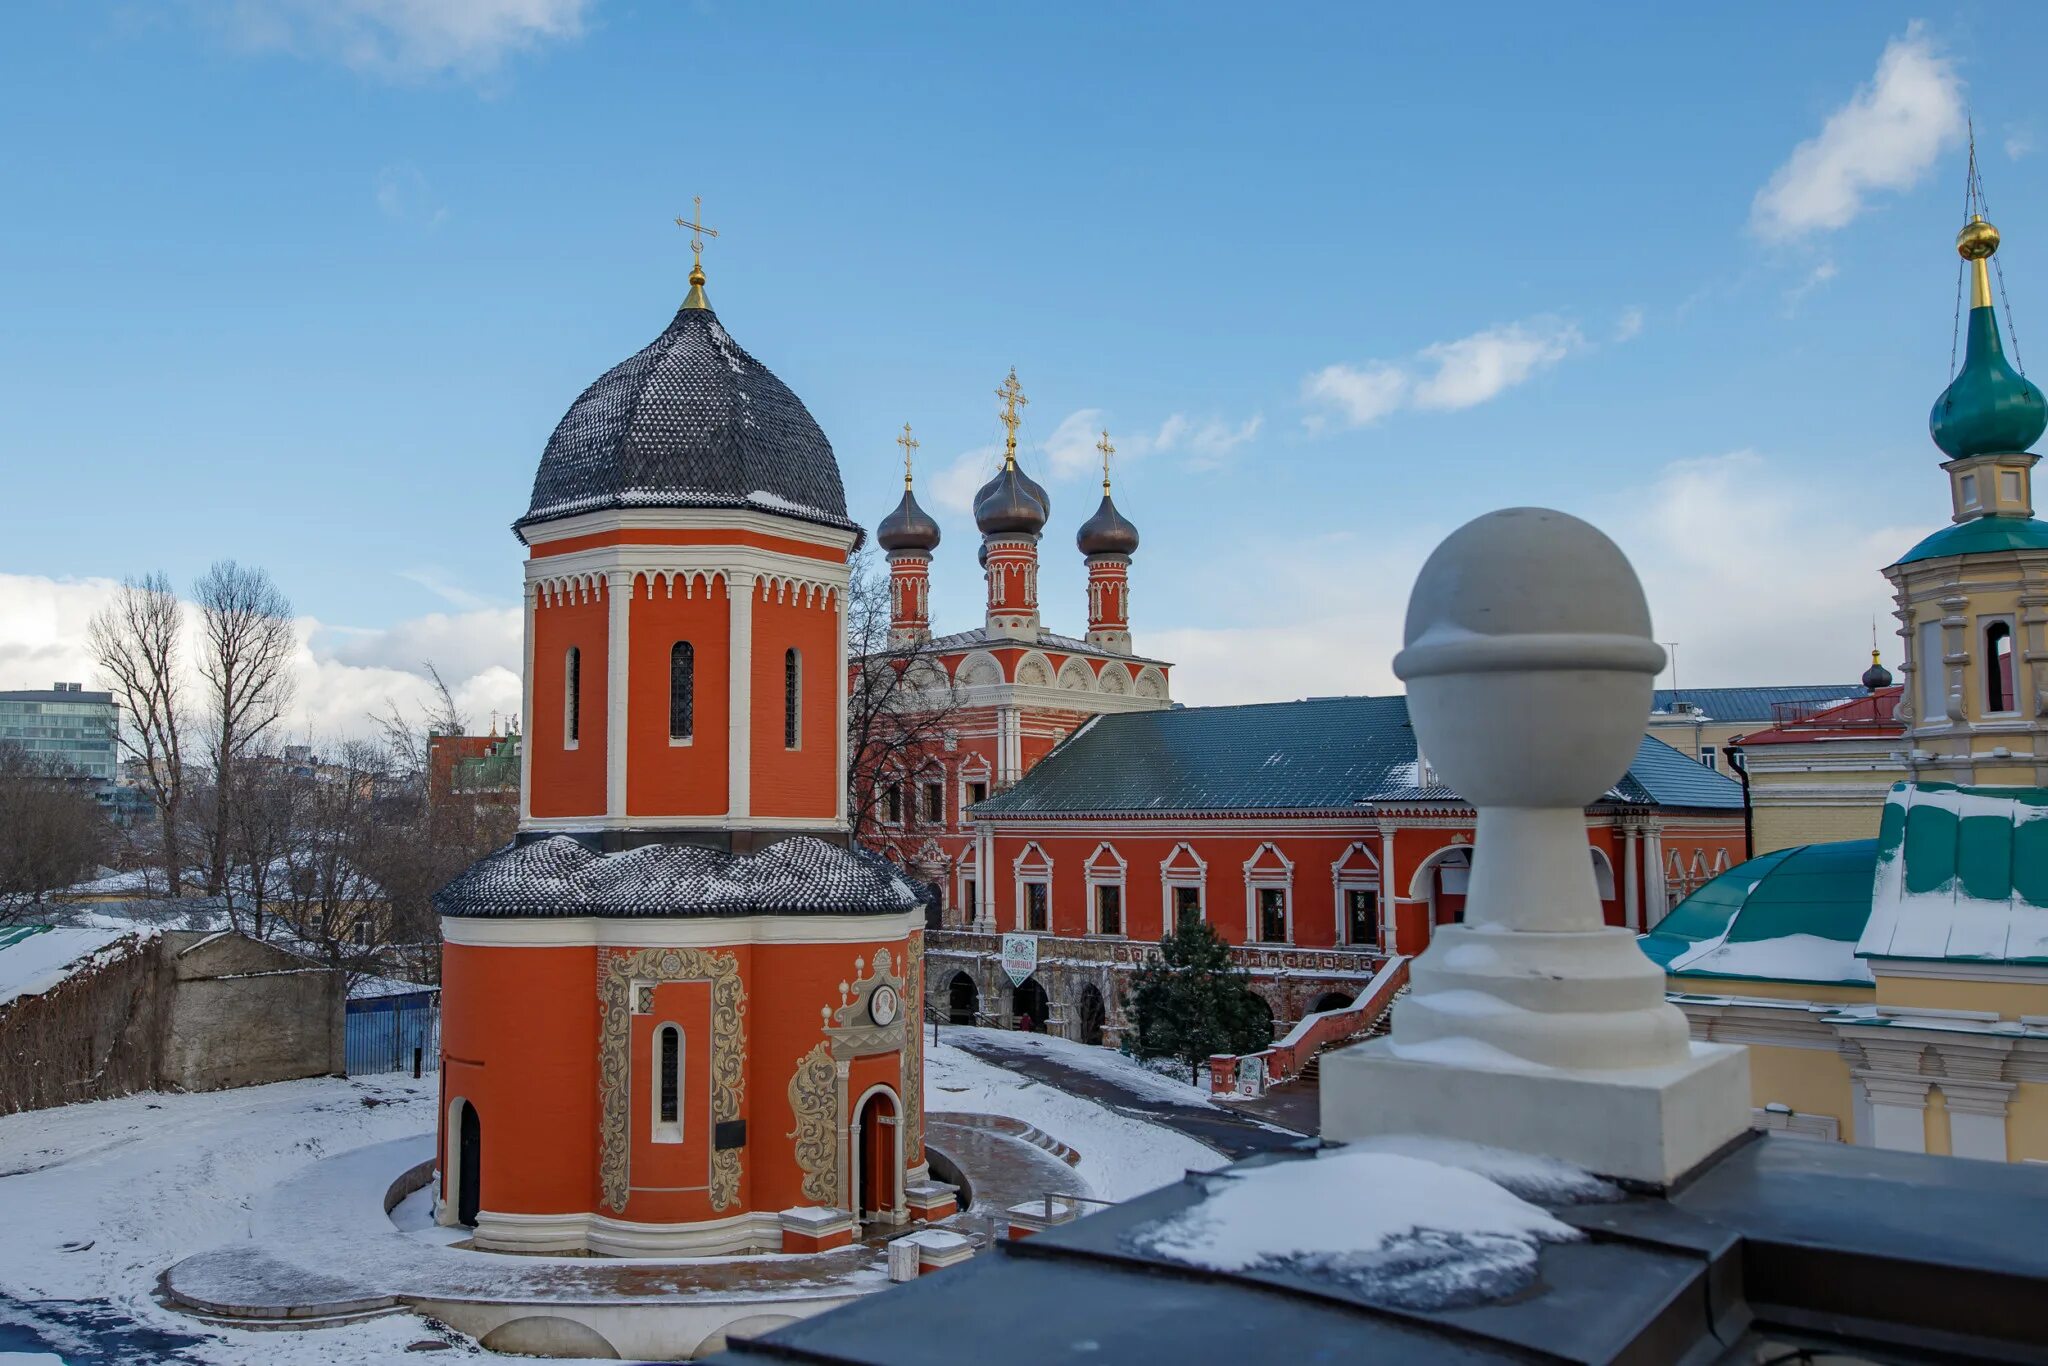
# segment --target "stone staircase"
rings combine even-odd
[[[1321,1047],[1308,1060],[1298,1074],[1296,1080],[1313,1085],[1319,1085],[1321,1056],[1332,1049],[1348,1046],[1361,1040],[1385,1034],[1389,1030],[1391,1013],[1396,1003],[1408,994],[1409,988],[1405,983],[1395,992],[1386,1005],[1363,1030],[1347,1038],[1334,1041]]]

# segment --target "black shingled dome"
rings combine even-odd
[[[1139,532],[1115,507],[1109,493],[1105,492],[1098,509],[1077,531],[1076,545],[1084,555],[1116,555],[1128,557],[1139,547]]]
[[[857,531],[847,514],[843,486],[831,446],[811,414],[791,390],[733,340],[709,309],[684,307],[655,341],[605,373],[578,396],[551,436],[536,475],[530,507],[514,528],[598,510],[634,507],[745,507]]]
[[[876,542],[886,551],[911,550],[929,553],[937,547],[941,539],[940,527],[917,503],[912,492],[907,488],[899,505],[877,528]]]

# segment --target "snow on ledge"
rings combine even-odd
[[[1375,1302],[1432,1312],[1516,1293],[1532,1281],[1543,1243],[1575,1241],[1584,1235],[1508,1188],[1507,1181],[1550,1198],[1600,1198],[1588,1177],[1572,1168],[1468,1145],[1405,1138],[1321,1150],[1316,1156],[1190,1178],[1206,1190],[1200,1203],[1125,1235],[1134,1252],[1223,1273],[1281,1273],[1334,1283]]]

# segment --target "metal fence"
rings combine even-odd
[[[345,1017],[345,1066],[349,1075],[411,1071],[417,1066],[424,1071],[438,1068],[440,1009],[438,997],[391,997],[349,1003]]]

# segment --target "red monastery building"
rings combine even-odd
[[[438,894],[444,946],[439,1218],[472,1226],[481,1249],[646,1255],[818,1249],[851,1239],[856,1219],[889,1223],[952,1212],[952,1191],[926,1177],[917,1003],[922,997],[922,920],[914,890],[885,863],[849,848],[845,814],[845,601],[849,555],[859,543],[831,446],[798,397],[732,339],[707,303],[699,267],[681,309],[656,340],[597,379],[571,406],[547,444],[518,534],[527,547],[525,685],[519,836]]]
[[[1028,403],[1013,370],[997,392],[1006,433],[1004,465],[975,496],[974,508],[987,591],[983,626],[934,638],[929,619],[929,572],[941,529],[916,501],[907,462],[903,500],[876,530],[890,567],[890,664],[936,669],[932,700],[948,709],[943,743],[914,746],[877,777],[884,790],[862,838],[892,862],[938,888],[950,921],[986,914],[992,891],[975,871],[987,862],[968,807],[1014,785],[1066,735],[1097,716],[1162,710],[1170,705],[1170,665],[1132,652],[1128,578],[1139,532],[1115,509],[1106,464],[1114,449],[1103,436],[1104,476],[1102,501],[1075,538],[1089,572],[1086,637],[1059,635],[1042,625],[1037,594],[1040,539],[1050,517],[1051,497],[1016,462],[1017,407]]]
[[[940,889],[942,927],[929,934],[931,1007],[955,1021],[1031,1022],[1091,1043],[1116,1039],[1123,981],[1180,913],[1201,913],[1229,943],[1278,1022],[1349,1004],[1391,957],[1421,952],[1434,925],[1460,917],[1474,825],[1473,810],[1434,777],[1416,751],[1403,698],[1340,698],[1247,707],[1180,709],[1170,703],[1169,666],[1133,652],[1127,576],[1140,537],[1111,499],[1105,434],[1103,500],[1075,537],[1089,570],[1086,638],[1056,636],[1041,625],[1036,590],[1039,541],[1050,517],[1050,497],[1016,463],[1018,387],[1014,371],[997,392],[1007,433],[1004,465],[974,499],[988,594],[983,627],[936,638],[929,627],[929,566],[942,532],[910,489],[876,531],[891,567],[891,659],[939,670],[925,695],[950,710],[942,743],[909,747],[861,836],[893,863]],[[1611,923],[1646,930],[1685,892],[1745,857],[1741,787],[1656,739],[1646,737],[1629,776],[1588,813],[1589,854]],[[1038,936],[1038,970],[1014,987],[998,963],[1004,933]]]

